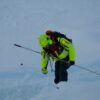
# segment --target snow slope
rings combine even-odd
[[[99,100],[100,96],[99,94],[100,92],[100,77],[95,75],[93,75],[90,73],[85,73],[85,75],[84,76],[84,72],[80,71],[78,74],[78,71],[73,74],[71,74],[71,70],[68,72],[70,73],[69,76],[70,79],[69,80],[66,84],[66,85],[61,86],[64,88],[56,89],[54,84],[53,83],[53,79],[54,77],[52,72],[52,74],[50,73],[46,76],[36,72],[32,71],[27,71],[22,74],[17,72],[15,76],[11,71],[9,75],[12,73],[12,75],[10,76],[6,75],[8,76],[1,75],[4,77],[2,78],[0,78],[0,99],[3,100],[57,100],[67,100],[65,99],[72,100],[81,100],[79,99],[84,100],[85,98],[85,100],[89,99],[94,100]]]
[[[38,44],[37,38],[40,34],[45,32],[47,29],[51,29],[59,31],[65,34],[72,39],[77,51],[76,63],[80,65],[98,72],[100,72],[99,65],[100,67],[100,54],[99,56],[100,48],[100,11],[100,1],[98,0],[41,0],[0,0],[0,100],[100,100],[100,76],[98,76],[89,72],[84,71],[74,66],[69,69],[69,80],[65,85],[61,87],[65,88],[57,90],[53,82],[54,77],[54,73],[50,73],[50,66],[48,66],[49,71],[48,75],[42,75],[40,68],[40,55],[35,53],[14,47],[12,44],[17,43],[30,48],[34,50],[40,51],[40,48]],[[19,65],[23,62],[23,66]]]

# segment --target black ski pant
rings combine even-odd
[[[55,62],[55,77],[54,82],[57,84],[62,81],[67,81],[68,79],[68,74],[67,69],[70,67],[67,62],[69,61],[69,57],[66,57],[66,58]]]

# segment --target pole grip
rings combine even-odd
[[[14,46],[21,47],[23,46],[17,45],[19,44],[14,44]]]

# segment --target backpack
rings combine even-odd
[[[47,34],[45,35],[47,35],[56,42],[58,42],[57,38],[59,37],[64,38],[70,42],[72,43],[72,39],[71,39],[67,37],[66,36],[66,35],[59,32],[58,32],[54,31],[56,32],[49,34],[51,33]]]
[[[57,57],[56,53],[54,52],[57,51],[59,52],[57,53],[61,53],[63,50],[64,49],[61,45],[58,40],[58,37],[64,38],[70,42],[72,43],[72,39],[67,38],[66,35],[63,34],[59,32],[54,31],[56,32],[45,33],[47,34],[45,35],[47,35],[54,41],[55,41],[53,44],[48,47],[44,48],[43,48],[48,54],[52,54],[53,56]]]

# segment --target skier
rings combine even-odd
[[[72,43],[72,40],[68,38],[63,34],[59,32],[50,30],[47,30],[45,33],[40,35],[38,39],[39,43],[39,44],[42,48],[41,55],[42,55],[41,62],[41,70],[43,74],[47,74],[48,72],[47,67],[50,56],[55,62],[55,76],[54,83],[57,84],[62,81],[65,82],[67,82],[68,78],[68,73],[67,71],[69,67],[75,64],[75,49]]]

